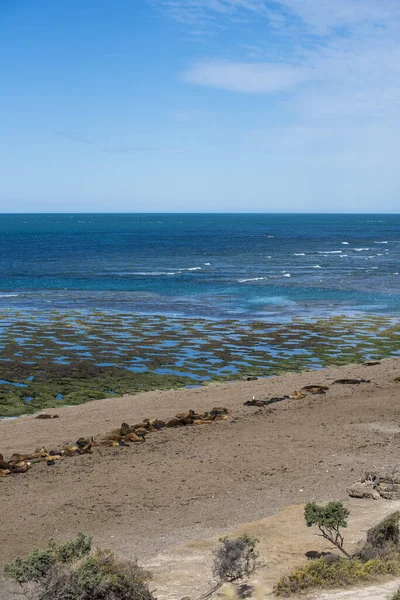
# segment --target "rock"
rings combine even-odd
[[[388,500],[399,500],[400,498],[400,485],[398,484],[387,484],[381,483],[377,488],[377,490],[381,497]]]
[[[381,497],[379,493],[376,489],[372,481],[366,481],[362,483],[361,482],[357,482],[352,485],[348,488],[347,487],[347,492],[350,497],[361,498],[370,498],[376,500],[380,499]]]

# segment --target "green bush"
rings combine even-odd
[[[52,569],[48,573],[41,583],[39,592],[36,600],[155,600],[146,582],[150,578],[150,574],[142,569],[134,562],[120,560],[109,550],[99,550],[85,558],[77,566],[58,564]]]
[[[51,539],[47,548],[43,551],[35,549],[24,559],[19,557],[15,561],[5,564],[4,571],[5,576],[21,584],[26,583],[31,581],[36,582],[42,579],[53,566],[57,563],[68,563],[77,560],[90,553],[92,545],[91,537],[81,533],[79,533],[76,539],[62,543],[57,543]]]
[[[400,587],[394,594],[391,598],[390,600],[400,600]]]
[[[5,565],[4,574],[23,586],[27,600],[155,600],[146,582],[150,578],[150,574],[138,566],[136,562],[120,560],[110,550],[97,550],[91,553],[91,538],[80,533],[76,539],[60,544],[50,540],[47,548],[43,551],[35,550],[24,559],[18,558],[13,562]]]
[[[282,596],[287,596],[301,592],[312,588],[345,587],[358,583],[364,583],[382,575],[400,575],[400,558],[373,559],[366,562],[361,561],[359,558],[346,559],[336,555],[333,560],[326,560],[327,557],[314,560],[309,563],[302,568],[296,570],[289,575],[282,577],[275,587],[275,594]]]
[[[379,523],[368,531],[366,541],[361,547],[356,554],[361,560],[365,561],[376,557],[393,556],[400,554],[400,531],[399,526],[400,512],[396,511],[385,518]]]

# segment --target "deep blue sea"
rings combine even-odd
[[[0,308],[37,309],[94,309],[219,318],[280,320],[298,316],[365,313],[400,315],[400,215],[229,214],[20,214],[0,216]]]

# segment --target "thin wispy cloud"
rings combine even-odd
[[[208,61],[202,61],[194,65],[183,74],[183,78],[188,82],[233,91],[253,93],[272,93],[289,89],[299,83],[311,79],[313,75],[311,69],[306,67],[300,68],[287,64],[257,63],[238,63],[221,60],[212,60]]]
[[[247,16],[257,22],[274,23],[274,30],[258,30],[258,37],[249,44],[239,38],[236,46],[225,47],[219,56],[197,59],[180,76],[188,83],[236,92],[255,94],[275,94],[285,92],[285,106],[292,110],[314,118],[372,115],[377,117],[397,109],[400,101],[400,3],[396,0],[318,0],[277,0],[273,2],[266,0],[157,0],[157,4],[172,18],[184,23],[190,21],[204,27],[212,27],[215,21],[227,27],[235,16]]]
[[[391,171],[400,149],[400,125],[398,118],[400,107],[400,0],[152,0],[156,5],[185,30],[196,28],[209,33],[218,42],[208,47],[201,43],[184,70],[176,76],[191,86],[218,90],[249,96],[249,113],[256,95],[258,108],[263,97],[271,111],[259,109],[259,126],[246,131],[237,142],[250,155],[255,152],[263,155],[274,170],[285,169],[312,171],[314,177],[321,177],[318,167],[328,180],[336,168],[339,176],[348,178],[350,189],[368,195],[371,187],[377,192],[386,177],[393,184],[395,171]]]

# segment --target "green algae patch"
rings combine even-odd
[[[320,319],[294,319],[288,323],[225,321],[113,313],[100,311],[28,312],[8,310],[0,313],[0,416],[13,416],[32,413],[48,407],[76,404],[117,395],[239,379],[249,376],[267,376],[379,359],[399,355],[400,323],[398,319],[386,317],[364,317],[360,318],[340,316]]]

